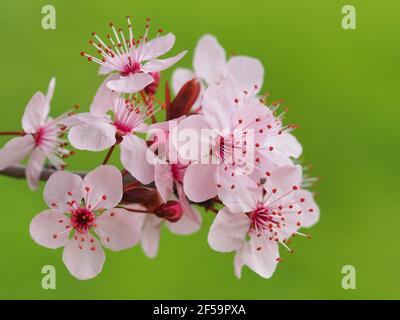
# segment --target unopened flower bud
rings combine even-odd
[[[160,83],[160,81],[161,77],[159,72],[150,72],[149,74],[153,77],[154,81],[152,83],[145,87],[144,91],[149,95],[153,95],[155,94]]]
[[[177,201],[168,201],[168,202],[162,205],[157,209],[155,213],[158,217],[163,218],[171,222],[176,222],[181,218],[183,214],[183,210],[179,202]]]

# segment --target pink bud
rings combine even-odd
[[[149,74],[153,77],[154,81],[150,84],[144,88],[144,91],[149,95],[154,95],[156,92],[160,82],[161,77],[159,72],[150,72]]]
[[[167,203],[163,204],[157,209],[155,213],[158,217],[163,218],[171,222],[176,222],[181,218],[183,214],[183,210],[179,202],[177,201],[168,201]]]

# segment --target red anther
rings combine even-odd
[[[298,187],[297,186],[293,186],[292,189],[294,190],[298,190]]]
[[[231,186],[231,189],[235,189],[235,185],[233,183]]]
[[[272,193],[276,193],[277,191],[278,190],[274,188],[273,190],[272,188]]]
[[[107,196],[105,195],[103,195],[102,197],[102,201],[103,199],[104,201],[107,200]]]
[[[96,36],[96,32],[92,32],[92,34],[91,32],[92,36]]]
[[[301,203],[305,202],[305,198],[301,198],[300,201]]]
[[[85,187],[85,191],[88,192],[90,191],[90,188],[89,187]]]
[[[270,151],[273,151],[274,148],[271,146],[267,149]]]
[[[90,249],[91,251],[95,251],[96,249],[93,245]]]
[[[311,207],[308,211],[311,213],[315,212],[314,211]]]
[[[255,121],[258,122],[260,121],[260,118],[256,118]]]
[[[266,174],[266,176],[269,176],[267,177],[271,176],[271,173],[267,171]]]
[[[113,25],[113,22],[110,22],[109,25],[111,27],[113,27],[114,23]]]
[[[92,57],[88,57],[88,61],[92,61],[94,59]]]
[[[240,100],[236,98],[234,101],[236,103],[240,102],[238,101]]]
[[[260,246],[258,248],[257,246],[257,251],[259,251],[263,248]]]
[[[268,129],[271,129],[272,127],[269,123],[267,126]]]
[[[258,148],[261,146],[259,145],[261,144],[257,143],[254,145]]]

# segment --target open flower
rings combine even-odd
[[[136,216],[121,208],[116,208],[122,197],[122,177],[120,171],[112,166],[101,166],[88,174],[83,180],[80,176],[70,173],[61,171],[52,175],[46,184],[44,191],[44,198],[50,209],[39,213],[32,221],[30,227],[30,234],[37,243],[48,248],[54,249],[64,246],[63,261],[72,275],[79,279],[84,280],[92,278],[101,272],[105,259],[105,255],[101,245],[109,249],[116,251],[130,248],[139,242],[141,236],[140,223]]]
[[[172,78],[172,86],[175,93],[178,93],[181,87],[188,81],[194,78],[201,80],[202,86],[201,92],[194,106],[195,108],[200,106],[202,96],[206,87],[210,85],[223,85],[227,80],[234,85],[230,87],[235,90],[233,95],[237,96],[245,91],[256,95],[263,84],[264,68],[259,60],[251,57],[243,56],[233,56],[227,61],[225,51],[216,38],[210,34],[206,34],[200,38],[195,50],[193,60],[193,65],[194,71],[183,68],[177,68],[174,72]]]
[[[146,132],[147,128],[145,120],[153,115],[156,111],[152,105],[137,102],[133,100],[126,99],[112,91],[106,87],[108,80],[116,77],[116,75],[110,75],[103,83],[97,91],[90,109],[90,113],[84,113],[76,115],[80,123],[71,128],[68,137],[71,145],[80,150],[97,151],[103,151],[117,144],[121,145],[121,161],[126,169],[137,179],[142,183],[147,184],[153,181],[154,176],[152,164],[152,154],[148,149],[145,141],[134,134]]]
[[[203,115],[192,115],[181,121],[174,132],[177,138],[173,140],[182,160],[190,164],[186,169],[185,175],[183,180],[184,190],[189,199],[196,202],[201,202],[216,196],[220,188],[235,189],[236,181],[245,175],[252,176],[255,181],[265,177],[269,171],[276,167],[293,163],[290,157],[299,157],[302,151],[301,146],[289,132],[291,127],[283,127],[281,119],[274,116],[273,112],[253,96],[245,96],[241,99],[231,99],[224,89],[213,84],[206,91],[203,98]],[[186,138],[186,133],[192,132],[196,138],[190,147],[200,151],[185,155],[187,140],[179,137]],[[210,136],[204,137],[204,132],[211,132]],[[222,183],[218,180],[226,181]]]
[[[39,92],[35,93],[27,105],[22,120],[23,131],[20,137],[12,138],[0,151],[0,171],[10,166],[17,164],[25,158],[29,157],[26,173],[28,184],[31,189],[37,189],[39,178],[44,166],[46,157],[55,168],[62,169],[65,165],[63,159],[72,153],[65,148],[67,142],[63,137],[67,129],[73,122],[73,118],[70,111],[54,119],[49,117],[50,107],[50,103],[53,96],[55,85],[54,77],[50,82],[46,96]]]
[[[297,230],[302,227],[310,227],[319,220],[319,210],[313,199],[312,193],[301,189],[302,171],[300,166],[283,166],[271,172],[263,185],[257,185],[250,180],[241,183],[234,191],[222,192],[220,196],[226,207],[219,211],[209,231],[208,242],[214,250],[222,252],[236,251],[234,263],[236,276],[240,278],[242,266],[246,265],[265,279],[271,277],[279,260],[278,243],[291,250],[287,247],[288,239],[295,235],[307,236]]]
[[[175,42],[175,36],[171,33],[161,36],[162,30],[159,30],[155,39],[148,41],[149,23],[149,18],[147,22],[144,35],[136,38],[134,37],[131,24],[130,17],[127,17],[129,32],[129,37],[124,35],[122,29],[116,29],[112,22],[110,25],[113,35],[107,35],[110,44],[106,44],[96,33],[92,33],[94,40],[90,41],[100,55],[99,59],[81,51],[81,55],[86,56],[89,61],[93,61],[101,65],[99,73],[104,74],[115,72],[119,74],[118,78],[109,82],[107,86],[114,91],[126,93],[136,93],[159,79],[158,73],[168,68],[180,60],[185,55],[187,51],[182,52],[176,56],[166,59],[155,59],[158,57],[170,51]]]

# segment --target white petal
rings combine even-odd
[[[48,206],[53,209],[58,209],[64,211],[68,211],[69,207],[67,206],[67,202],[74,200],[79,204],[83,197],[82,190],[82,178],[79,176],[69,172],[59,171],[51,175],[45,186],[44,191],[44,199]]]
[[[50,80],[46,96],[46,100],[49,105],[53,97],[56,83],[56,79],[54,77]]]
[[[140,47],[140,54],[139,52],[140,58],[139,56],[140,61],[146,61],[155,58],[164,54],[171,50],[175,42],[175,35],[169,32],[168,34],[161,36],[147,42]]]
[[[94,170],[88,173],[83,180],[83,193],[87,204],[91,206],[92,209],[96,207],[98,209],[111,209],[118,205],[122,198],[123,188],[121,172],[116,167],[109,165],[101,165]]]
[[[195,78],[196,78],[196,76],[192,70],[188,69],[180,68],[176,68],[172,75],[172,88],[174,93],[177,94],[184,84],[189,81]]]
[[[250,93],[257,94],[261,88],[263,83],[264,75],[264,68],[260,61],[254,58],[243,56],[236,56],[231,58],[228,62],[228,71],[232,76],[237,86],[240,91],[247,91]],[[254,87],[257,86],[257,89]]]
[[[32,239],[38,244],[48,248],[55,249],[65,245],[68,240],[69,232],[70,234],[71,229],[67,228],[70,222],[68,218],[61,211],[53,210],[47,210],[42,212],[35,216],[32,220],[29,228]]]
[[[98,240],[90,236],[86,236],[85,241],[81,241],[81,237],[72,237],[67,243],[64,248],[63,255],[63,261],[71,274],[79,280],[85,280],[93,278],[101,272],[105,261],[105,254],[98,241]]]
[[[203,113],[207,121],[211,128],[218,130],[231,130],[233,125],[232,120],[234,110],[234,102],[230,100],[223,90],[219,86],[213,85],[208,87],[204,94],[202,104],[203,109]]]
[[[94,97],[90,107],[90,113],[95,115],[102,116],[106,114],[109,110],[113,108],[115,102],[118,96],[119,95],[107,87],[107,82],[119,79],[119,76],[116,74],[111,74],[104,80],[98,89]]]
[[[245,237],[249,229],[251,222],[250,218],[244,214],[240,213],[232,213],[228,208],[224,208],[219,211],[212,224],[208,236],[208,242],[211,247],[215,250],[221,252],[228,252],[236,250],[240,248],[243,244],[245,240]]]
[[[117,251],[131,248],[139,242],[141,238],[141,224],[136,215],[127,211],[128,210],[114,208],[99,216],[96,220],[97,227],[95,229],[96,234],[99,235],[102,245],[112,250]]]
[[[199,41],[196,47],[194,55],[193,64],[195,72],[198,76],[204,79],[209,85],[218,83],[223,77],[226,72],[226,56],[225,51],[218,42],[214,36],[206,34]]]
[[[201,226],[201,216],[197,211],[197,210],[193,208],[194,211],[197,217],[198,222],[196,222],[186,214],[182,214],[184,215],[178,221],[173,223],[169,222],[167,222],[167,226],[170,231],[175,234],[180,235],[189,235],[194,233],[200,230]]]
[[[148,148],[146,142],[138,137],[134,135],[129,135],[124,137],[123,141],[121,144],[121,162],[129,173],[143,184],[147,184],[151,183],[154,179],[154,166],[155,156],[153,152]]]
[[[154,215],[149,215],[145,218],[142,230],[142,235],[141,244],[142,248],[145,253],[149,258],[153,258],[157,255],[159,247],[160,237],[160,229],[162,220]]]
[[[30,135],[25,135],[27,136],[12,138],[0,151],[0,171],[10,166],[18,164],[22,160],[32,151],[35,145],[34,138]]]
[[[46,156],[40,148],[35,148],[30,157],[29,160],[26,171],[26,175],[28,182],[29,187],[33,190],[37,189],[40,176],[43,169],[44,164]]]
[[[107,82],[107,87],[117,92],[124,93],[135,93],[140,91],[153,82],[154,80],[152,76],[146,73],[137,73],[133,74],[130,74],[126,77],[122,76],[117,80]]]
[[[155,171],[154,172],[154,179],[157,190],[162,198],[164,202],[167,202],[173,192],[173,178],[170,165],[168,164],[156,164],[154,167]]]
[[[145,64],[142,68],[143,73],[144,72],[160,72],[167,69],[176,63],[184,57],[187,52],[188,51],[184,51],[179,54],[173,57],[166,59],[155,59],[151,60]]]
[[[271,277],[275,270],[279,257],[278,246],[275,241],[269,241],[264,234],[260,236],[253,232],[249,241],[244,244],[237,253],[235,259],[235,271],[236,275],[240,278],[241,271],[242,265],[247,265],[251,269],[262,277],[267,279]]]
[[[103,121],[99,121],[95,122],[82,123],[70,129],[68,136],[69,141],[73,147],[80,150],[97,151],[102,151],[107,149],[114,145],[116,141],[115,136],[116,132],[116,128],[112,125]]]
[[[189,199],[195,202],[202,202],[212,198],[217,195],[216,179],[216,175],[217,165],[208,164],[194,164],[189,166],[186,170],[183,183],[184,187],[184,191]]]
[[[24,114],[22,120],[22,125],[25,132],[30,133],[34,133],[42,126],[43,126],[46,121],[47,117],[49,113],[49,105],[46,100],[45,96],[40,92],[36,92],[26,106]]]
[[[300,219],[302,227],[307,227],[307,228],[312,226],[318,222],[320,217],[320,211],[318,205],[314,202],[313,196],[311,192],[307,190],[298,190],[294,195],[296,202],[300,205],[302,213],[297,217]]]
[[[275,135],[271,135],[268,139],[268,144],[272,146],[283,155],[287,157],[291,157],[298,158],[301,156],[302,152],[302,147],[300,143],[298,141],[292,134],[284,132],[281,133],[283,134]]]

